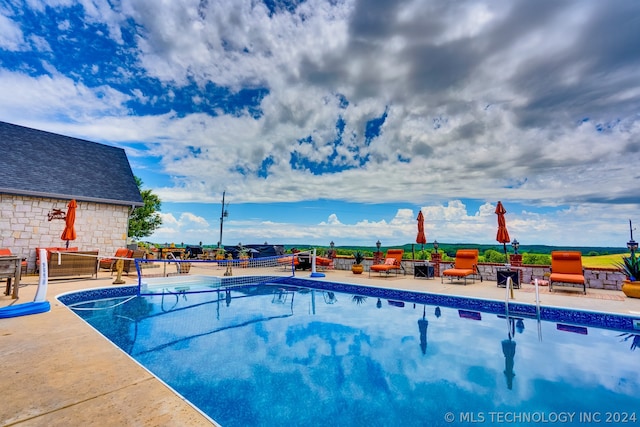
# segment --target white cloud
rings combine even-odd
[[[9,51],[23,50],[27,48],[27,44],[25,43],[24,36],[18,24],[0,12],[0,48]]]
[[[375,3],[312,0],[300,3],[295,12],[270,14],[265,5],[247,0],[210,2],[130,0],[117,3],[82,1],[84,25],[97,24],[128,60],[112,68],[108,62],[86,66],[91,79],[65,61],[41,34],[24,34],[16,16],[0,13],[0,47],[6,51],[35,50],[46,73],[37,76],[35,65],[0,69],[0,116],[2,120],[124,147],[135,170],[149,171],[167,178],[147,184],[166,202],[216,203],[223,189],[238,203],[292,202],[316,199],[398,204],[390,222],[381,218],[344,224],[335,213],[322,222],[300,226],[277,220],[241,230],[229,221],[230,233],[246,242],[253,236],[320,241],[335,239],[412,241],[417,211],[401,207],[423,205],[428,235],[443,241],[486,241],[495,218],[492,210],[497,199],[530,207],[529,211],[509,212],[509,224],[518,240],[587,242],[595,237],[579,231],[586,227],[601,241],[612,239],[611,226],[638,211],[636,166],[640,161],[640,91],[637,76],[640,60],[635,53],[637,2],[623,1],[614,9],[598,1],[549,2],[534,8],[525,2],[421,1]],[[217,115],[180,111],[181,87],[192,83],[201,88],[214,84],[232,91],[261,88],[267,92],[258,106],[260,117],[217,109]],[[74,24],[64,13],[73,1],[41,2],[31,0],[27,7],[43,12],[45,4],[60,12],[59,35],[73,39]],[[166,222],[161,233],[189,233],[195,238],[207,225],[183,216]],[[133,102],[152,109],[164,95],[174,110],[137,115]],[[387,114],[379,136],[370,141],[365,138],[368,121]],[[324,174],[291,166],[294,153],[308,163],[326,164]],[[193,105],[206,106],[210,95],[204,91],[187,94]],[[153,93],[138,82],[161,80],[163,93]],[[485,204],[472,213],[462,201],[473,199]],[[534,212],[535,208],[569,206],[569,211]],[[267,177],[257,175],[266,159],[271,163]],[[311,136],[313,145],[297,142]]]

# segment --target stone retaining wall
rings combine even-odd
[[[621,290],[622,281],[626,278],[621,272],[613,268],[585,268],[584,273],[587,288],[613,290]],[[540,265],[524,265],[518,268],[521,273],[521,283],[532,283],[535,278],[547,280],[551,270],[550,266]],[[497,281],[497,270],[506,268],[503,264],[483,263],[479,263],[479,270],[484,280]],[[353,263],[353,258],[338,256],[334,261],[334,268],[342,270],[350,270]],[[416,263],[422,264],[424,261],[403,260],[402,264],[405,269],[407,275],[413,276],[414,270],[413,268]],[[369,268],[373,264],[373,259],[369,258],[363,262],[365,274],[368,274]],[[440,271],[452,267],[453,262],[442,262],[440,265]]]

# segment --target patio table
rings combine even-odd
[[[10,295],[11,293],[13,299],[17,300],[21,274],[21,258],[14,256],[0,256],[0,278],[6,278],[7,280],[5,295]],[[13,280],[13,291],[11,290],[12,282]]]

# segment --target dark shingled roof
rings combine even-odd
[[[120,148],[6,123],[0,121],[0,193],[52,198],[70,199],[120,205],[143,206],[143,201],[124,150]]]

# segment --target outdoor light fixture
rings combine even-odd
[[[330,243],[330,248],[333,249],[334,249],[334,243],[332,240]]]
[[[439,245],[437,241],[438,240],[434,240],[433,245],[434,248],[436,253],[438,253],[438,249]]]
[[[512,245],[515,254],[518,254],[519,244],[519,243],[515,237],[512,243]]]
[[[378,240],[376,243],[377,251],[380,252],[381,242]]]
[[[633,231],[632,224],[631,220],[629,220],[630,228],[630,240],[631,241],[627,242],[627,247],[630,251],[632,256],[634,255],[635,251],[637,251],[638,247],[638,242],[633,241]]]

